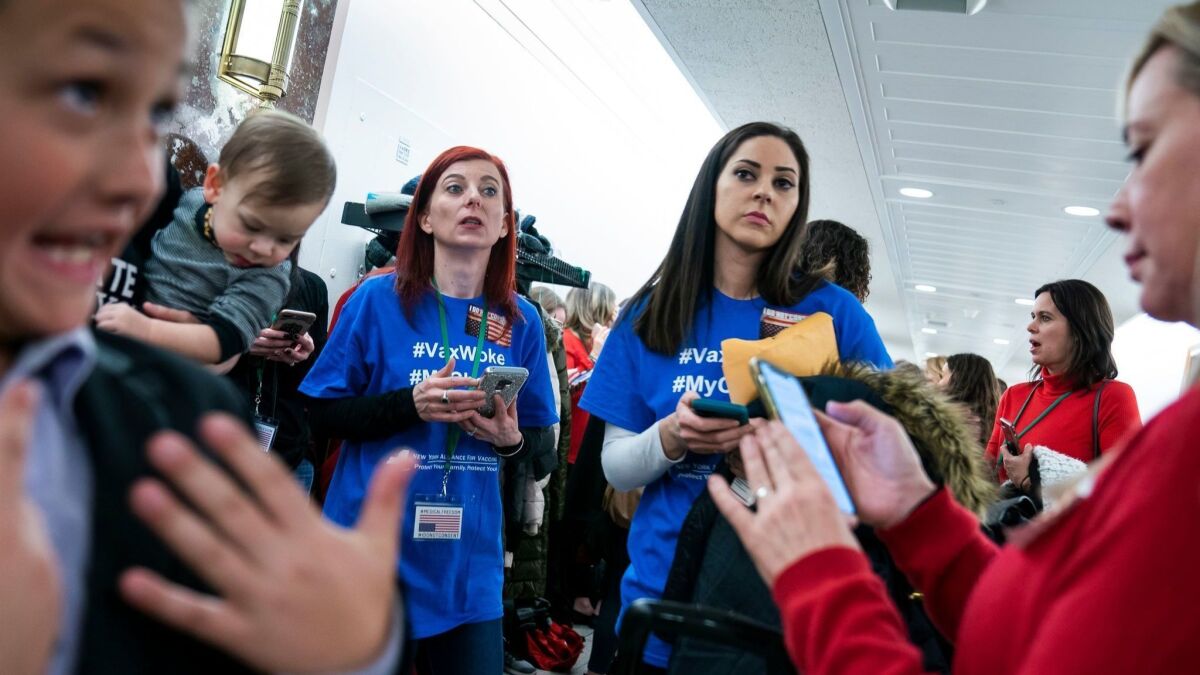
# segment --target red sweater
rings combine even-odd
[[[1086,390],[1081,390],[1070,395],[1019,440],[1022,448],[1027,444],[1040,445],[1087,463],[1093,461],[1093,418],[1097,384]],[[1100,409],[1098,419],[1101,452],[1109,451],[1142,426],[1134,392],[1130,386],[1122,382],[1109,379],[1100,395]],[[1039,387],[1036,382],[1019,383],[1006,390],[998,404],[997,417],[1016,422],[1018,432],[1022,431],[1062,394],[1070,390],[1060,375],[1046,376]],[[994,420],[992,433],[986,449],[986,457],[992,468],[996,465],[997,453],[1003,444],[1003,435],[998,423]],[[1036,385],[1036,390],[1020,419],[1016,421],[1017,414]]]
[[[1200,610],[1200,455],[1195,448],[1200,412],[1200,388],[1194,388],[1142,430],[1096,480],[1090,496],[1081,499],[1030,541],[999,550],[981,534],[976,520],[942,489],[899,525],[879,533],[908,579],[925,593],[926,609],[944,634],[956,642],[955,674],[1200,672]],[[905,628],[863,554],[847,548],[822,549],[794,563],[776,581],[773,592],[782,614],[787,647],[799,670],[810,673],[892,674],[921,672],[921,653],[907,642]]]
[[[569,464],[575,463],[581,442],[590,417],[587,411],[578,406],[586,384],[571,389],[571,417],[570,440],[568,459]],[[563,339],[568,371],[579,370],[585,371],[593,369],[594,365],[588,349],[572,329],[563,329]]]

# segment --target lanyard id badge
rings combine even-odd
[[[272,448],[274,440],[278,430],[278,422],[272,418],[256,415],[254,418],[254,424],[257,437],[261,447],[264,452],[269,452]]]
[[[445,495],[417,495],[415,501],[413,540],[459,540],[461,535],[464,506],[456,497]]]
[[[413,539],[419,541],[458,541],[461,537],[464,506],[460,499],[447,493],[452,460],[459,440],[460,430],[457,425],[452,425],[447,432],[444,465],[440,494],[430,494],[417,495],[414,501]],[[431,280],[437,294],[440,327],[442,336],[442,346],[448,362],[450,356],[450,343],[444,301],[435,280]],[[485,339],[488,313],[485,305],[482,311],[482,319],[471,370],[472,379],[477,375]]]
[[[457,425],[451,425],[447,433],[445,453],[444,472],[442,483],[442,498],[447,495],[447,484],[451,467],[451,461],[455,452],[460,436],[461,430]],[[485,301],[479,330],[470,373],[471,378],[477,377],[483,348],[487,332],[488,318],[488,311]],[[448,362],[450,358],[450,341],[444,300],[435,280],[430,280],[437,294],[440,328],[442,339],[442,346]]]
[[[274,417],[264,415],[260,412],[263,393],[263,377],[264,363],[260,362],[257,369],[257,389],[254,403],[255,405],[254,425],[257,437],[263,452],[270,452],[279,427],[278,421]]]

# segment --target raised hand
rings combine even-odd
[[[29,447],[37,399],[35,388],[27,383],[19,383],[10,387],[0,398],[0,628],[0,673],[30,674],[46,672],[58,628],[61,590],[54,553],[40,512],[26,494],[24,488],[25,460]]]
[[[213,413],[200,424],[200,436],[228,468],[227,472],[201,456],[187,439],[171,431],[157,435],[148,445],[148,457],[186,503],[158,480],[144,478],[131,491],[132,508],[218,595],[208,595],[168,581],[148,570],[135,568],[122,575],[119,588],[128,602],[165,623],[204,639],[255,667],[267,671],[320,672],[361,668],[380,656],[387,641],[396,600],[397,539],[405,490],[417,463],[409,452],[382,463],[375,471],[356,528],[347,530],[324,520],[281,463],[264,453],[238,419]]]

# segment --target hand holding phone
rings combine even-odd
[[[317,318],[314,313],[298,310],[282,309],[271,326],[272,329],[285,333],[293,343],[297,342],[300,336],[307,332]]]
[[[1004,438],[1004,445],[1006,450],[1010,455],[1019,456],[1021,452],[1018,435],[1014,425],[1005,418],[999,418],[998,423],[1002,431]]]
[[[497,393],[501,396],[506,407],[512,404],[521,389],[528,378],[529,372],[525,367],[514,367],[491,366],[485,369],[477,388],[485,393],[485,400],[478,410],[485,417],[492,418],[495,414],[495,403],[494,398]]]
[[[782,422],[808,456],[820,476],[824,479],[841,511],[852,515],[856,513],[855,506],[838,466],[822,433],[807,396],[799,382],[794,376],[765,361],[753,357],[750,362],[751,371],[765,406],[771,417]]]

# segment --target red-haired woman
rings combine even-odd
[[[338,326],[300,390],[313,398],[313,426],[345,440],[324,504],[325,515],[340,524],[356,521],[372,471],[379,459],[399,446],[415,448],[421,462],[408,494],[399,571],[405,587],[419,673],[502,671],[502,511],[498,480],[499,457],[514,457],[553,440],[548,427],[558,422],[538,310],[515,294],[515,235],[511,189],[503,162],[482,150],[459,146],[445,151],[429,165],[418,184],[398,246],[396,271],[364,282],[344,306]],[[482,370],[490,365],[527,367],[530,378],[514,403],[506,408],[497,395],[494,417],[478,413],[485,394],[474,389]]]

